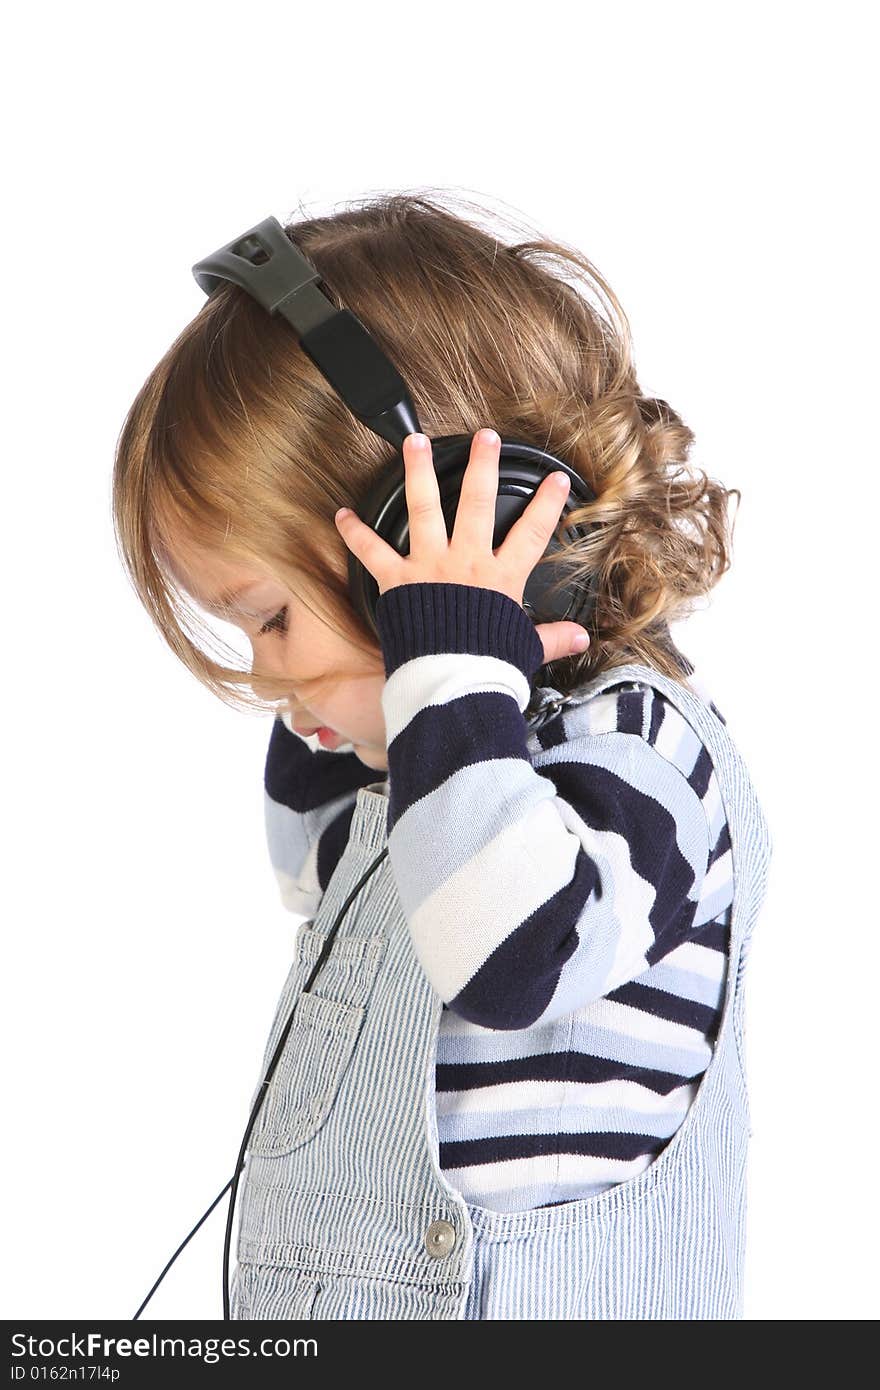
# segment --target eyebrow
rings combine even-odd
[[[260,580],[254,580],[246,583],[236,588],[225,590],[211,600],[199,599],[200,605],[209,610],[221,614],[228,611],[238,598],[264,581]]]

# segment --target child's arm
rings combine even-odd
[[[279,885],[283,905],[291,911],[311,918],[316,912],[324,891],[346,845],[359,787],[375,782],[379,775],[352,752],[312,750],[301,736],[291,731],[286,716],[277,716],[273,723],[264,770],[265,825],[270,859]]]
[[[524,610],[509,597],[493,590],[457,584],[424,583],[395,586],[381,595],[376,613],[388,676],[382,697],[388,743],[389,784],[389,858],[418,958],[434,988],[453,1011],[479,1025],[496,1029],[520,1029],[585,1006],[639,975],[714,916],[711,899],[699,901],[709,857],[709,818],[697,785],[712,767],[696,760],[702,749],[694,732],[677,750],[651,737],[649,694],[599,696],[581,722],[590,730],[557,745],[546,744],[551,764],[537,771],[528,759],[526,709],[532,676],[544,662],[543,644]]]

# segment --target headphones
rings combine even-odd
[[[239,285],[271,314],[281,314],[296,332],[301,347],[357,419],[395,447],[395,454],[367,494],[351,503],[360,519],[402,556],[409,554],[409,532],[402,445],[408,434],[422,431],[408,385],[372,336],[350,309],[337,309],[319,287],[320,273],[294,243],[276,218],[268,217],[191,268],[196,281],[209,297],[226,281]],[[549,472],[563,471],[572,485],[562,515],[596,500],[596,494],[570,466],[547,450],[521,440],[501,437],[493,549],[501,545]],[[560,579],[559,566],[548,563],[535,567],[525,586],[522,606],[535,622],[573,621],[586,626],[596,598],[595,574],[575,592],[569,584],[549,592]],[[455,434],[431,439],[431,450],[447,532],[451,534],[472,442],[470,434]],[[378,638],[376,615],[379,591],[375,578],[347,546],[350,600]],[[568,527],[572,537],[586,537],[595,525]],[[553,534],[544,555],[552,555],[562,548]]]
[[[352,311],[337,308],[319,288],[320,272],[302,253],[276,218],[270,216],[191,267],[198,285],[210,297],[225,281],[239,285],[270,313],[280,313],[294,329],[300,345],[356,418],[396,450],[383,474],[355,507],[358,516],[402,556],[409,554],[409,533],[402,446],[408,434],[422,431],[409,389],[390,360]],[[597,499],[595,493],[569,465],[548,451],[524,441],[501,436],[493,550],[501,545],[549,472],[564,471],[572,485],[562,515]],[[595,576],[576,592],[570,584],[560,583],[559,566],[549,562],[534,569],[526,584],[521,605],[536,623],[570,620],[586,626],[596,599]],[[241,1143],[234,1174],[172,1256],[132,1319],[137,1320],[172,1264],[226,1193],[230,1190],[223,1258],[223,1320],[229,1320],[229,1260],[236,1195],[250,1135],[293,1024],[294,1005],[271,1059]],[[447,533],[451,533],[472,441],[467,433],[432,438],[432,454]],[[380,594],[375,578],[347,547],[350,599],[378,639],[376,608]],[[388,854],[387,845],[350,893],[330,931],[302,992],[308,992],[329,954],[336,932],[351,903]],[[586,537],[595,525],[567,527],[575,537]],[[550,556],[561,549],[554,533],[544,554]]]

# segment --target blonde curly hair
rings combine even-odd
[[[595,574],[597,593],[586,654],[562,658],[547,668],[551,683],[564,693],[623,662],[638,661],[682,682],[694,669],[672,642],[668,624],[687,616],[729,567],[732,528],[726,504],[734,494],[686,462],[695,435],[666,401],[643,394],[634,370],[629,323],[615,295],[586,256],[563,243],[542,236],[508,243],[479,223],[484,210],[469,203],[470,218],[445,206],[436,191],[380,194],[328,215],[289,222],[285,231],[319,270],[325,295],[360,318],[407,380],[427,435],[471,434],[484,425],[548,449],[566,461],[592,488],[597,500],[569,514],[564,524],[601,523],[554,556],[575,586]],[[357,506],[392,457],[392,449],[354,417],[302,349],[287,322],[266,312],[238,286],[225,284],[203,304],[147,378],[130,407],[117,441],[112,486],[113,521],[121,560],[142,603],[177,657],[221,699],[239,708],[299,708],[287,687],[253,663],[246,671],[205,651],[205,629],[171,571],[172,534],[233,559],[259,563],[295,592],[303,580],[324,602],[324,621],[382,664],[374,633],[353,608],[348,592],[346,548],[332,520],[339,505]]]

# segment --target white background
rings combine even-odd
[[[378,191],[437,187],[495,206],[583,249],[613,285],[630,317],[641,384],[674,404],[697,433],[695,463],[742,494],[731,571],[676,637],[710,686],[749,765],[775,838],[770,887],[747,974],[747,1034],[753,1120],[746,1317],[753,1319],[861,1319],[876,1316],[876,797],[877,319],[874,58],[866,4],[465,4],[326,7],[160,3],[44,5],[8,17],[4,91],[4,619],[4,1187],[2,1316],[129,1319],[169,1256],[230,1176],[298,920],[281,908],[263,839],[262,776],[269,721],[228,710],[177,664],[141,611],[116,556],[109,505],[113,448],[128,404],[155,363],[203,301],[191,264],[265,216],[323,212]],[[177,1261],[143,1318],[219,1317],[224,1202]]]

